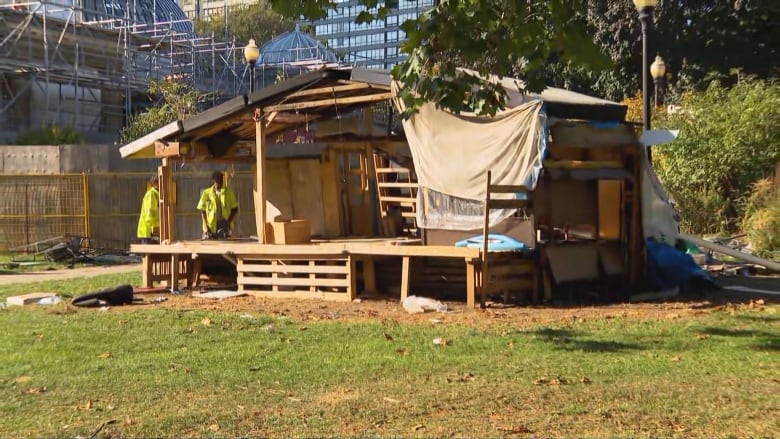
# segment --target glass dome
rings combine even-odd
[[[193,24],[174,0],[82,0],[83,10],[83,22],[89,22],[115,20],[125,20],[126,8],[129,8],[130,16],[134,18],[138,27],[137,32],[144,33],[153,33],[166,32],[172,27],[175,32],[193,34]],[[108,28],[117,26],[108,24]]]
[[[261,49],[258,64],[271,65],[289,64],[296,65],[330,63],[339,63],[335,54],[329,50],[320,42],[311,36],[301,31],[300,26],[296,24],[295,30],[284,33],[264,45]]]

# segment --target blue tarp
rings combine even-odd
[[[695,263],[691,255],[666,244],[658,242],[652,238],[647,240],[646,246],[647,254],[647,268],[650,279],[658,289],[663,290],[670,289],[678,286],[682,286],[694,280],[700,280],[709,283],[714,283],[713,279],[700,267]]]

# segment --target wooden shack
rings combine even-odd
[[[162,281],[177,289],[181,282],[196,283],[209,256],[235,267],[235,280],[240,290],[258,296],[352,300],[362,291],[399,290],[402,300],[415,285],[442,284],[464,293],[468,306],[473,307],[492,281],[507,298],[510,293],[530,291],[536,301],[556,283],[596,278],[606,274],[623,277],[627,283],[637,283],[643,274],[643,241],[639,184],[644,154],[631,127],[623,123],[625,106],[555,89],[523,100],[542,99],[548,124],[543,136],[546,151],[539,157],[543,170],[526,194],[527,205],[485,229],[419,228],[417,222],[420,196],[414,154],[404,133],[404,126],[393,117],[391,79],[388,72],[352,68],[320,70],[286,80],[205,111],[188,119],[174,122],[120,148],[123,158],[160,158],[160,245],[133,245],[131,251],[144,255],[144,284]],[[256,234],[222,241],[178,240],[171,216],[175,193],[172,168],[182,163],[242,163],[251,165],[254,178],[254,206],[240,206],[240,210],[255,208]],[[524,253],[495,255],[501,262],[489,274],[482,270],[490,256],[481,246],[455,246],[456,241],[487,231],[505,233],[526,244]],[[304,138],[303,142],[288,141],[293,132]]]

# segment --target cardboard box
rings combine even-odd
[[[57,295],[54,293],[45,293],[35,292],[22,295],[7,297],[7,305],[12,306],[10,305],[22,306],[37,303],[42,299],[47,298],[51,298]]]
[[[279,244],[307,244],[311,242],[310,224],[308,220],[303,219],[279,222],[281,221],[270,222],[266,223],[266,235],[268,243]]]

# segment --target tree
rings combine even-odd
[[[672,143],[654,148],[654,164],[660,178],[681,214],[683,227],[694,233],[735,232],[746,213],[746,205],[753,184],[764,177],[770,176],[780,159],[780,91],[779,84],[742,76],[732,88],[726,88],[718,81],[714,81],[705,92],[687,92],[682,99],[682,109],[661,122],[661,126],[680,129],[680,137]]]
[[[780,40],[776,24],[780,19],[780,3],[772,0],[698,1],[660,0],[654,14],[654,27],[650,34],[650,56],[661,55],[668,66],[671,98],[676,99],[684,91],[705,89],[710,80],[717,78],[726,84],[731,79],[728,75],[731,68],[740,68],[745,73],[768,79],[778,74],[776,62]],[[594,72],[577,64],[554,62],[548,63],[547,78],[550,85],[567,86],[577,91],[596,94],[614,100],[621,100],[632,95],[640,89],[642,61],[641,25],[633,1],[589,0],[578,18],[588,29],[600,49],[610,57],[616,67],[611,71]]]
[[[155,103],[142,112],[130,116],[128,123],[120,132],[120,142],[127,143],[143,136],[173,121],[186,118],[196,113],[199,108],[199,103],[205,101],[208,95],[204,94],[187,84],[173,79],[169,78],[161,81],[150,81],[149,91],[150,99]]]
[[[214,35],[217,39],[235,40],[241,44],[244,44],[253,38],[259,45],[272,39],[280,34],[294,29],[295,19],[281,16],[272,9],[268,0],[255,0],[255,3],[230,6],[227,13],[228,30],[226,34],[225,25],[225,12],[221,11],[211,15],[207,18],[194,20],[195,31],[198,35],[207,36]]]
[[[49,125],[44,123],[41,128],[36,130],[27,130],[19,134],[13,143],[17,145],[51,145],[74,144],[79,144],[83,143],[83,139],[80,134],[70,126],[62,127],[56,124]]]
[[[575,13],[584,6],[586,0],[441,0],[427,13],[405,22],[401,26],[407,37],[400,50],[409,57],[393,69],[393,77],[406,85],[398,94],[408,109],[404,115],[409,116],[424,102],[434,102],[437,106],[455,112],[467,110],[483,115],[491,115],[506,105],[506,92],[501,86],[489,80],[490,75],[522,77],[525,90],[539,92],[545,87],[545,65],[552,56],[563,62],[574,62],[595,67],[605,60],[587,35],[585,26]],[[314,20],[326,17],[328,8],[336,7],[336,0],[271,0],[275,10],[287,17],[303,17]],[[356,21],[365,23],[384,18],[393,7],[398,7],[398,1],[358,0],[366,9],[358,15]],[[460,71],[461,66],[473,69],[478,74],[471,74]]]

